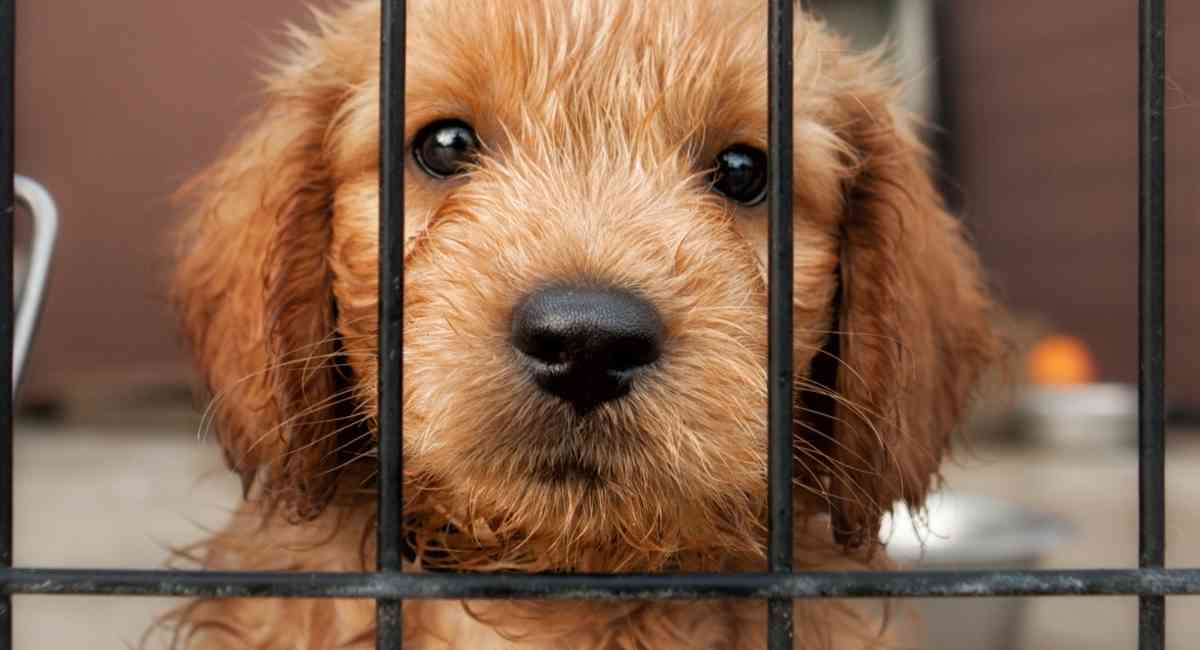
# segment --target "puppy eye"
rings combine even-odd
[[[413,142],[413,155],[421,169],[431,176],[437,178],[447,178],[463,172],[474,158],[478,145],[477,137],[471,126],[460,120],[448,119],[431,123],[418,132]]]
[[[767,173],[767,156],[764,151],[744,144],[736,144],[719,153],[715,161],[715,168],[711,175],[711,189],[717,193],[745,206],[754,206],[766,199]]]

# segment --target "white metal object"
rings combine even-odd
[[[15,199],[27,210],[32,219],[32,240],[29,253],[28,264],[22,286],[18,292],[19,300],[16,311],[13,345],[12,381],[14,394],[16,393],[38,320],[46,286],[59,224],[57,207],[48,191],[34,180],[18,175],[14,179]]]
[[[1030,443],[1076,451],[1085,451],[1136,450],[1138,436],[1138,393],[1137,386],[1117,383],[1091,383],[1067,386],[1031,386],[1022,391],[1016,406],[1015,423],[1017,433]]]

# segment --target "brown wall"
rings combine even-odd
[[[254,105],[253,70],[264,43],[287,15],[301,17],[301,3],[285,0],[253,0],[82,2],[58,0],[19,0],[18,7],[17,170],[44,182],[59,202],[64,224],[41,328],[30,362],[27,393],[36,395],[71,385],[177,374],[181,359],[175,330],[164,305],[168,229],[178,220],[168,198],[184,179],[213,157],[240,117]]]
[[[1134,381],[1137,365],[1137,2],[1102,0],[1085,3],[1012,0],[1005,2],[954,2],[950,40],[957,121],[953,125],[966,213],[996,283],[1015,310],[1047,317],[1063,330],[1082,336],[1096,351],[1104,378]],[[1200,293],[1196,285],[1200,277],[1200,224],[1196,207],[1200,200],[1200,80],[1200,2],[1170,2],[1169,13],[1168,180],[1168,391],[1177,401],[1200,405]]]

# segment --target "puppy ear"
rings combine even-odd
[[[824,450],[834,458],[828,487],[837,539],[849,546],[873,546],[877,541],[881,518],[897,500],[921,507],[979,375],[999,350],[988,320],[994,308],[982,281],[979,261],[965,239],[959,222],[946,212],[930,177],[926,151],[892,106],[891,97],[857,91],[844,107],[850,117],[841,135],[856,157],[846,189],[839,270],[840,282],[835,329],[825,355],[818,355],[814,369],[825,363],[836,372],[836,389],[829,420],[822,426],[831,433]]]
[[[241,476],[246,491],[257,478],[263,496],[293,506],[302,518],[317,513],[330,495],[334,478],[322,472],[317,464],[338,465],[328,457],[338,448],[339,390],[346,382],[340,374],[328,255],[333,188],[327,165],[324,136],[337,99],[324,82],[313,51],[294,53],[271,81],[265,109],[252,119],[245,135],[224,156],[183,190],[197,201],[197,207],[184,228],[173,297],[195,357],[213,398],[209,413],[229,466]]]

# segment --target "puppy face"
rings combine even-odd
[[[652,570],[668,566],[719,568],[725,559],[761,554],[766,482],[766,213],[762,195],[767,131],[765,13],[753,2],[656,3],[445,0],[410,3],[407,102],[404,425],[409,522],[419,545],[440,547],[443,562],[461,568]],[[378,104],[377,3],[363,3],[322,21],[317,33],[301,35],[272,78],[269,105],[239,145],[200,181],[201,209],[191,225],[178,283],[184,319],[217,400],[216,424],[232,466],[304,517],[334,496],[347,469],[370,467],[377,407]],[[814,22],[802,17],[796,24],[795,205],[795,352],[797,388],[832,394],[836,407],[814,414],[798,403],[796,430],[797,497],[804,514],[831,512],[850,544],[872,540],[881,514],[896,498],[920,503],[973,377],[992,349],[974,260],[929,186],[920,149],[892,107],[891,88],[869,60],[852,57]],[[805,377],[835,324],[840,358],[837,386],[812,387]]]

